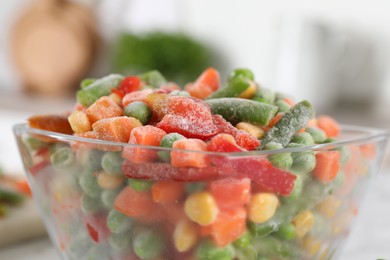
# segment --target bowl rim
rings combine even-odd
[[[103,145],[119,147],[130,147],[148,149],[160,151],[170,151],[193,152],[212,155],[235,157],[269,155],[283,153],[289,153],[309,151],[328,150],[347,145],[355,144],[356,145],[374,142],[387,141],[389,135],[389,131],[385,129],[351,125],[345,124],[340,124],[341,132],[360,132],[362,136],[353,137],[342,140],[337,140],[333,142],[300,147],[286,148],[271,150],[256,150],[240,152],[217,152],[182,149],[178,149],[156,146],[149,146],[125,143],[101,140],[82,137],[55,132],[31,127],[26,123],[19,123],[12,126],[14,134],[17,136],[23,133],[27,133],[36,134],[52,138],[60,141],[73,142],[80,142],[98,145]]]

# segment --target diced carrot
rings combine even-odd
[[[147,125],[145,126],[140,126],[133,129],[130,135],[129,144],[133,144],[147,146],[159,146],[162,138],[166,135],[166,132],[158,128],[151,125]],[[157,157],[157,150],[146,148],[128,146],[124,148],[122,156],[132,162],[137,163],[142,163],[154,161]]]
[[[184,188],[183,183],[172,181],[157,181],[152,185],[151,190],[152,198],[154,202],[162,204],[179,202],[177,201],[180,199],[184,193]]]
[[[153,91],[152,89],[144,89],[146,90],[142,90],[131,92],[127,94],[123,97],[122,102],[123,107],[125,107],[129,104],[135,101],[146,101],[146,96],[154,92]]]
[[[244,206],[245,204],[249,202],[250,196],[251,181],[247,178],[242,179],[223,179],[210,182],[209,187],[211,193],[216,201],[219,208],[222,209],[230,209]]]
[[[326,183],[331,181],[336,178],[339,168],[340,152],[338,151],[321,151],[316,153],[316,164],[315,168],[313,172],[314,177],[320,181]]]
[[[94,123],[92,127],[95,132],[98,139],[102,140],[127,143],[129,139],[131,131],[136,127],[142,126],[140,121],[134,118],[125,116],[120,116],[122,117],[117,117],[102,119]]]
[[[31,193],[30,187],[27,181],[28,180],[23,179],[16,181],[16,186],[18,190],[19,191],[28,196],[29,196],[33,195]]]
[[[241,236],[246,230],[246,210],[242,207],[237,208],[224,211],[220,211],[215,222],[211,225],[211,232],[210,234],[212,238],[217,246],[222,247],[227,245],[235,240]],[[206,228],[203,232],[208,230]]]
[[[33,116],[29,118],[28,119],[29,126],[32,128],[37,128],[43,130],[51,131],[59,133],[68,134],[73,134],[73,131],[68,121],[68,115],[36,115],[38,116]],[[52,138],[48,138],[44,139],[44,137],[40,135],[38,136],[43,140],[52,140]]]
[[[200,236],[204,237],[209,236],[212,234],[212,225],[207,225],[209,226],[200,226]]]
[[[191,83],[186,86],[185,89],[187,91],[191,94],[191,96],[202,99],[206,98],[209,95],[215,91],[220,87],[220,78],[219,73],[216,69],[210,67],[210,68],[206,69],[197,79],[194,83]]]
[[[271,128],[273,126],[281,119],[284,114],[283,112],[280,112],[274,116],[270,121],[267,127]]]
[[[313,127],[317,127],[317,119],[315,118],[313,118],[309,120],[308,125],[308,126]]]
[[[123,111],[121,107],[115,103],[112,99],[106,96],[103,96],[96,101],[89,107],[86,109],[86,113],[89,119],[92,124],[97,121],[106,118],[118,117],[122,115],[123,115]]]
[[[338,123],[332,118],[331,117],[326,115],[322,115],[322,116],[317,117],[317,126],[321,129],[326,133],[327,137],[337,137],[340,133],[340,127]]]
[[[153,211],[154,203],[151,196],[149,192],[139,191],[134,190],[130,186],[126,186],[119,194],[114,201],[114,205],[115,209],[124,214],[133,217],[139,218],[144,217],[149,214]]]
[[[284,97],[286,98],[281,99],[288,104],[288,105],[293,106],[297,103],[292,99],[288,97]]]
[[[202,153],[203,151],[207,151],[207,147],[206,143],[201,140],[197,139],[187,139],[183,138],[183,139],[178,140],[173,143],[173,149],[171,153],[171,165],[178,167],[187,167],[185,166],[194,167],[199,167],[197,168],[207,167],[209,164],[209,162],[206,154]],[[179,149],[192,150],[190,151],[180,151]]]
[[[359,147],[360,151],[364,158],[371,159],[375,158],[376,152],[376,148],[375,144],[371,143],[369,144],[364,144],[360,146]]]

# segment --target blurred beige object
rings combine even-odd
[[[47,95],[62,95],[68,93],[85,74],[89,69],[92,63],[99,44],[99,37],[97,31],[97,26],[95,16],[92,10],[86,6],[66,0],[35,0],[31,6],[26,9],[15,25],[12,32],[12,56],[18,71],[27,89],[34,92]]]
[[[0,247],[23,241],[24,240],[30,239],[42,236],[46,234],[45,228],[33,201],[31,198],[25,201],[22,205],[17,207],[11,208],[6,217],[0,219],[0,239]]]

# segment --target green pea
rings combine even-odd
[[[344,172],[340,171],[337,174],[336,178],[334,179],[332,183],[334,183],[335,188],[341,188],[344,184],[345,180],[345,176]]]
[[[128,216],[123,214],[122,213],[114,209],[109,212],[107,219],[107,226],[113,234],[114,233],[120,233],[131,230],[132,226],[133,226],[134,220]]]
[[[259,258],[258,254],[253,246],[250,245],[250,246],[243,248],[235,248],[235,258],[237,258],[239,260],[259,260],[262,258]]]
[[[124,232],[122,233],[116,234],[112,234],[109,239],[109,243],[112,248],[117,251],[126,251],[130,249],[132,241],[130,232]]]
[[[300,152],[292,153],[291,155],[293,159],[292,169],[298,172],[299,173],[304,174],[310,172],[314,169],[316,164],[316,160],[315,156],[313,152],[308,151],[306,152]]]
[[[171,96],[179,96],[190,97],[191,95],[186,91],[175,90],[170,93],[168,94]]]
[[[270,142],[268,143],[264,146],[265,151],[266,150],[272,150],[283,149],[283,145],[279,143],[275,142]]]
[[[306,146],[314,145],[315,143],[313,138],[310,133],[304,132],[303,133],[299,133],[294,135],[292,139],[292,142],[305,145]]]
[[[312,136],[315,143],[324,143],[326,139],[326,135],[324,131],[318,128],[314,127],[306,127],[305,130],[308,133]]]
[[[296,180],[295,180],[293,189],[291,193],[288,197],[282,197],[282,201],[285,202],[292,201],[296,201],[301,195],[303,190],[304,182],[304,177],[301,175],[296,175]]]
[[[296,230],[295,226],[291,223],[282,223],[279,227],[278,231],[276,232],[275,233],[276,236],[284,240],[291,240],[295,238],[296,234]]]
[[[196,250],[196,254],[199,260],[230,260],[234,258],[234,248],[230,245],[228,245],[224,247],[218,247],[211,242],[210,240],[206,239],[202,241],[201,241]]]
[[[120,189],[104,189],[106,190],[102,190],[101,195],[101,200],[103,204],[107,209],[111,209],[114,207],[114,203],[115,199],[120,191]]]
[[[332,143],[337,141],[335,138],[331,137],[327,138],[326,138],[323,143]]]
[[[150,190],[150,189],[154,182],[150,181],[135,179],[128,179],[128,185],[134,189],[134,190],[139,191],[146,191]]]
[[[99,198],[102,191],[99,185],[98,185],[96,176],[94,176],[92,172],[87,171],[82,173],[79,179],[79,182],[80,186],[85,193],[91,197],[95,198]]]
[[[291,153],[280,153],[278,154],[270,155],[268,158],[272,165],[277,168],[284,169],[289,169],[293,164],[293,159],[291,155]]]
[[[28,136],[23,139],[25,140],[23,140],[29,150],[37,150],[41,148],[47,147],[49,145],[43,141],[40,140],[31,136]]]
[[[74,166],[75,160],[75,156],[71,148],[69,147],[64,147],[55,151],[55,153],[51,155],[50,159],[52,164],[54,168],[59,169],[66,169],[72,167],[70,166]]]
[[[264,238],[257,238],[253,244],[259,255],[269,257],[266,259],[302,259],[301,251],[299,247],[295,244],[288,241],[283,241],[274,236],[269,236]]]
[[[235,69],[230,73],[228,77],[228,81],[232,80],[238,77],[242,77],[253,81],[254,79],[254,75],[252,71],[248,69],[244,68],[239,68]]]
[[[87,79],[83,79],[80,83],[80,89],[84,89],[90,85],[97,80],[94,78],[85,78]]]
[[[233,242],[233,245],[236,247],[243,248],[247,248],[251,243],[251,236],[249,232],[245,232],[245,233],[238,238],[238,239]]]
[[[102,207],[103,206],[100,200],[101,199],[94,198],[87,195],[88,194],[83,194],[81,198],[81,208],[84,213],[94,213],[100,210]]]
[[[156,70],[153,70],[140,75],[139,76],[139,77],[143,83],[144,82],[147,85],[152,86],[155,88],[157,88],[166,83],[168,82],[160,72]]]
[[[286,112],[290,110],[291,106],[286,102],[282,100],[278,100],[273,104],[275,105],[279,108],[278,111],[279,112]]]
[[[156,257],[161,255],[163,252],[165,247],[163,238],[157,231],[148,229],[143,229],[145,230],[142,230],[136,234],[133,240],[133,249],[136,255],[142,259],[152,259]]]
[[[270,89],[261,87],[257,87],[255,95],[252,99],[253,100],[260,102],[262,102],[268,104],[273,105],[275,101],[275,92]]]
[[[145,103],[141,101],[134,101],[127,105],[124,110],[124,115],[128,116],[129,117],[133,117],[139,120],[143,125],[147,124],[150,120],[152,116],[152,111],[150,107]]]
[[[160,143],[160,145],[161,147],[172,148],[174,142],[181,139],[186,138],[182,135],[177,133],[169,133],[163,137]],[[157,153],[160,159],[165,162],[170,162],[170,151],[158,151]]]
[[[103,169],[105,171],[110,174],[117,175],[122,175],[122,165],[123,159],[121,153],[122,152],[108,152],[104,154],[101,161],[101,166]]]
[[[101,150],[89,149],[79,149],[78,152],[79,153],[77,157],[82,165],[86,170],[93,171],[97,171],[101,170],[101,162],[104,152],[100,151]]]
[[[349,160],[351,156],[351,153],[348,147],[346,146],[341,146],[336,148],[333,150],[339,151],[341,155],[340,161],[342,164],[346,164]]]

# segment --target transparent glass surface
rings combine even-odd
[[[233,153],[202,152],[114,143],[71,136],[29,128],[25,123],[13,127],[27,176],[32,189],[34,199],[39,207],[50,237],[63,259],[237,259],[241,260],[262,259],[336,259],[347,238],[370,179],[377,173],[383,156],[388,134],[381,130],[343,125],[342,135],[337,142],[313,146],[297,147],[268,151],[257,151]]]

